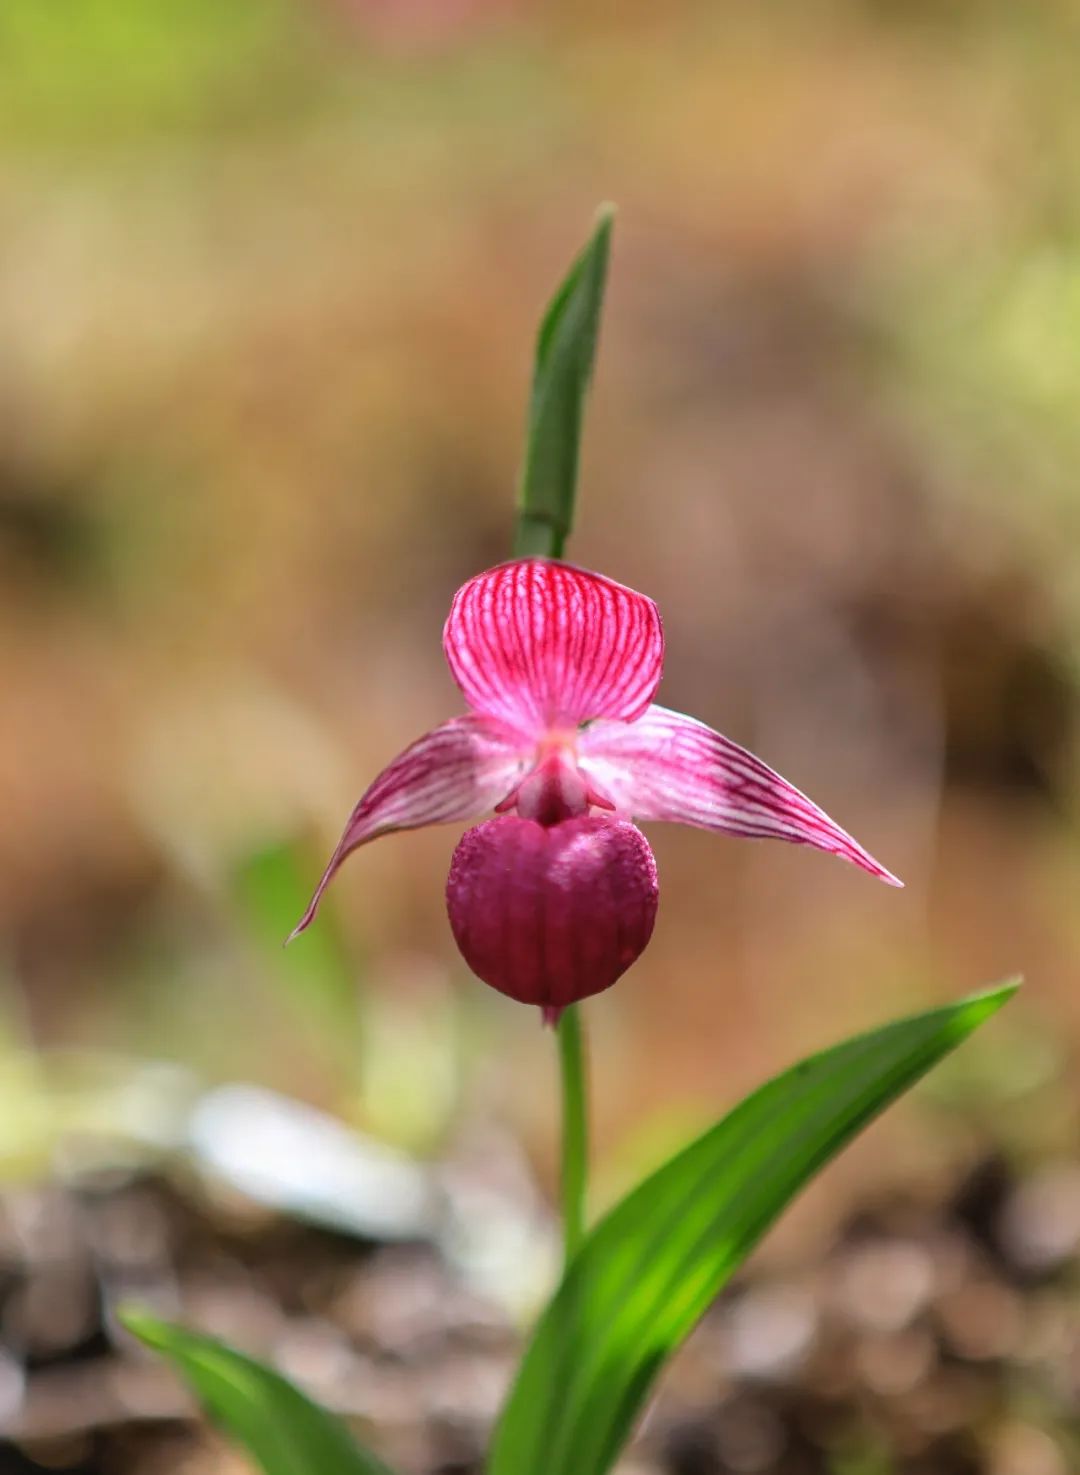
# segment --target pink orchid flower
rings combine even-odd
[[[781,839],[838,855],[894,886],[902,884],[815,804],[751,753],[695,719],[652,703],[662,674],[664,639],[659,611],[651,599],[600,575],[553,560],[531,558],[505,563],[470,580],[455,595],[443,634],[444,655],[472,711],[440,725],[411,745],[377,777],[356,806],[293,938],[310,925],[328,885],[347,856],[360,845],[395,830],[496,815],[466,832],[454,853],[446,891],[450,925],[463,956],[480,979],[512,998],[541,1007],[550,1022],[571,1003],[610,987],[640,955],[651,937],[658,901],[656,866],[648,842],[633,821],[672,821],[743,837]]]

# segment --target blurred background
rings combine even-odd
[[[234,1339],[352,1416],[406,1475],[473,1473],[523,1325],[553,1271],[555,1055],[536,1018],[466,977],[442,910],[451,829],[394,837],[352,858],[313,932],[280,950],[359,791],[406,742],[460,708],[438,641],[453,589],[508,552],[533,334],[546,299],[607,198],[620,207],[572,556],[656,597],[669,635],[662,700],[742,740],[808,792],[908,883],[900,894],[815,853],[656,827],[663,906],[652,947],[616,990],[590,1003],[599,1204],[780,1066],[851,1031],[1024,970],[1022,998],[834,1166],[773,1235],[673,1368],[625,1475],[1061,1475],[1080,1466],[1080,988],[1080,493],[1080,10],[1072,0],[781,0],[766,6],[476,0],[4,0],[0,32],[0,1472],[212,1473],[248,1468],[196,1420],[171,1376],[116,1331],[115,1306],[133,1300]]]

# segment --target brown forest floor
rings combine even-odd
[[[0,1394],[10,1414],[0,1456],[2,1475],[174,1475],[221,1475],[247,1466],[199,1422],[171,1373],[116,1331],[111,1312],[121,1300],[163,1306],[271,1360],[323,1401],[354,1418],[372,1444],[410,1475],[475,1475],[487,1432],[517,1355],[518,1337],[500,1311],[464,1289],[430,1246],[370,1244],[269,1216],[227,1212],[159,1177],[148,1176],[10,1193],[0,1206],[0,1311],[7,1349],[0,1353]],[[1080,1408],[1080,1168],[1051,1166],[1018,1180],[997,1157],[985,1157],[945,1203],[896,1194],[850,1211],[822,1255],[743,1275],[716,1305],[663,1380],[658,1399],[622,1469],[635,1475],[885,1475],[1066,1475],[1080,1457],[1075,1430]]]

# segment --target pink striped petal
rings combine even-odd
[[[555,561],[527,559],[501,565],[469,581],[455,595],[444,632],[444,650],[454,676],[472,708],[534,736],[600,717],[631,720],[645,713],[659,685],[663,659],[663,635],[659,613],[652,600],[602,576]]]
[[[847,860],[894,886],[903,885],[814,803],[754,755],[697,720],[653,705],[641,720],[629,725],[603,722],[592,725],[579,734],[579,767],[593,785],[613,801],[618,811],[642,821],[666,820],[750,838],[773,838],[814,847]]]
[[[347,856],[360,845],[393,831],[474,818],[493,808],[518,783],[529,761],[529,751],[522,752],[518,736],[498,723],[481,716],[469,715],[451,720],[421,737],[403,752],[376,778],[358,803],[305,912],[287,941],[302,933],[314,919],[324,892]]]

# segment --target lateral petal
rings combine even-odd
[[[503,564],[470,580],[455,595],[444,631],[444,651],[453,674],[472,708],[534,736],[597,718],[632,720],[646,712],[659,684],[663,659],[663,635],[659,612],[652,600],[605,577],[556,561],[531,558]]]
[[[354,809],[337,846],[302,918],[286,941],[293,941],[315,918],[323,893],[348,855],[362,844],[393,831],[479,817],[510,792],[526,769],[529,757],[517,734],[489,718],[471,714],[445,722],[410,745],[374,780]]]
[[[578,736],[578,767],[596,787],[614,802],[618,811],[640,821],[665,820],[749,838],[773,838],[814,847],[847,860],[894,886],[903,885],[809,798],[747,750],[693,718],[653,704],[641,719],[630,724],[601,722],[590,725]]]

